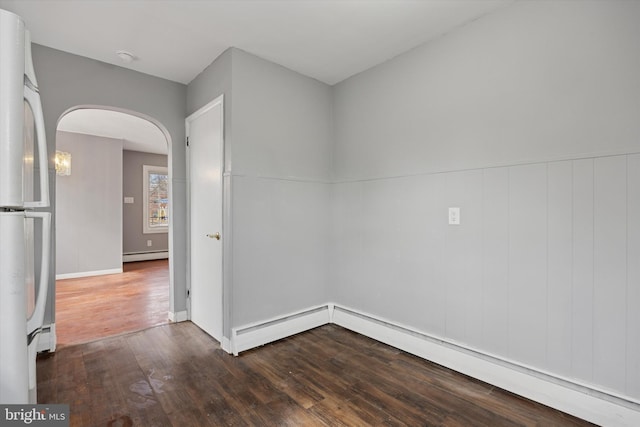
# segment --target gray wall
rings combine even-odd
[[[331,94],[329,86],[239,50],[233,50],[233,57],[233,224],[233,254],[234,276],[233,326],[240,326],[327,302],[326,292],[329,198],[329,179],[331,164]]]
[[[329,299],[522,364],[636,399],[640,398],[640,234],[639,230],[640,168],[640,95],[640,2],[517,2],[434,41],[334,86],[335,180],[332,195],[332,254]],[[461,206],[461,226],[447,226],[447,207]]]
[[[122,140],[67,132],[57,132],[56,144],[59,150],[72,153],[72,172],[70,176],[57,177],[56,182],[56,274],[66,274],[118,269],[122,269],[122,217],[121,213],[122,193]]]
[[[123,197],[134,197],[134,204],[123,204],[122,208],[123,228],[123,238],[122,254],[168,250],[168,233],[157,233],[143,234],[143,166],[146,165],[167,167],[167,155],[122,150],[123,174]],[[147,240],[152,240],[152,247],[147,247]]]
[[[169,159],[171,177],[172,223],[173,230],[170,245],[172,251],[171,270],[171,279],[174,291],[171,297],[171,311],[186,310],[186,174],[184,139],[184,123],[186,100],[186,86],[126,69],[38,45],[33,45],[33,59],[42,99],[49,148],[52,206],[55,202],[55,175],[53,163],[56,129],[59,118],[69,109],[79,105],[94,105],[114,107],[143,114],[159,122],[167,129],[171,139]],[[45,325],[54,321],[53,309],[55,298],[54,261],[52,265],[49,301],[45,317]]]
[[[325,84],[240,50],[233,49],[233,128],[234,132],[233,151],[233,174],[321,182],[330,180],[332,148],[331,88]]]
[[[615,1],[587,1],[519,2],[489,15],[436,40],[335,86],[336,148],[334,155],[336,178],[340,180],[395,176],[591,155],[626,152],[637,148],[640,125],[637,114],[639,103],[636,75],[640,62],[640,43],[638,21],[640,2]]]
[[[235,49],[230,48],[224,52],[201,73],[187,85],[187,117],[219,96],[224,94],[224,123],[225,163],[225,171],[231,171],[232,139],[233,132],[232,121],[232,108],[233,104],[232,89],[232,54]]]
[[[233,264],[231,255],[233,244],[231,231],[233,226],[232,215],[233,210],[231,192],[231,162],[233,145],[232,112],[233,99],[232,94],[232,54],[234,49],[229,49],[224,52],[190,83],[187,87],[187,115],[190,115],[213,100],[222,95],[224,96],[223,109],[224,131],[224,153],[223,196],[224,200],[222,240],[223,248],[223,333],[228,339],[231,335],[231,319],[233,295]]]
[[[225,313],[225,336],[229,334],[231,328],[326,302],[326,292],[329,184],[331,165],[331,92],[329,86],[237,49],[229,49],[189,85],[187,109],[191,113],[224,92],[225,98],[225,171],[232,175],[225,178],[225,192],[232,188],[232,198],[229,202],[230,216],[226,218],[225,254],[231,254],[225,261],[225,304],[231,309]]]

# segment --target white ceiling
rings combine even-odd
[[[35,43],[186,84],[190,82],[219,55],[229,47],[236,47],[329,84],[334,84],[452,30],[516,0],[85,0],[0,0],[0,7],[23,17]],[[102,110],[77,110],[61,119],[59,130],[124,139],[125,149],[167,154],[166,140],[158,128],[149,122],[126,114]],[[115,55],[120,49],[136,54],[136,59],[127,65]]]
[[[479,17],[514,0],[126,0],[0,0],[0,7],[21,15],[32,33],[32,40],[36,43],[186,84],[192,80],[222,52],[232,46],[239,48],[329,84],[334,84]],[[114,53],[119,50],[126,50],[136,54],[137,60],[124,65]]]
[[[116,111],[97,109],[79,109],[70,112],[60,119],[57,130],[78,133],[94,135],[123,140],[123,149],[130,150],[167,155],[168,151],[168,146],[166,138],[160,129],[150,121],[128,114]]]

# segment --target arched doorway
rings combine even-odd
[[[64,175],[66,171],[56,170],[56,308],[57,340],[59,345],[73,344],[133,331],[168,322],[171,288],[169,275],[170,195],[170,170],[168,162],[169,136],[163,126],[153,119],[132,111],[100,106],[79,106],[68,110],[59,118],[56,131],[56,156],[71,162],[71,175]]]

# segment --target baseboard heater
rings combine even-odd
[[[328,305],[323,305],[304,310],[287,314],[283,316],[255,323],[232,329],[231,346],[231,351],[237,356],[241,352],[290,336],[330,323],[330,309]]]
[[[123,253],[123,262],[127,262],[144,261],[150,260],[169,259],[169,252],[165,250],[161,250],[159,251],[151,251],[141,252]]]
[[[445,339],[353,309],[329,303],[232,329],[230,349],[236,356],[241,352],[327,324],[332,323],[456,371],[597,424],[611,426],[640,426],[640,402],[626,396],[619,395],[549,373]]]

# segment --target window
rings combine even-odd
[[[169,209],[168,205],[169,201],[168,190],[168,169],[165,167],[143,165],[143,183],[144,187],[143,198],[143,231],[145,234],[154,233],[164,233],[168,232],[169,218]]]

